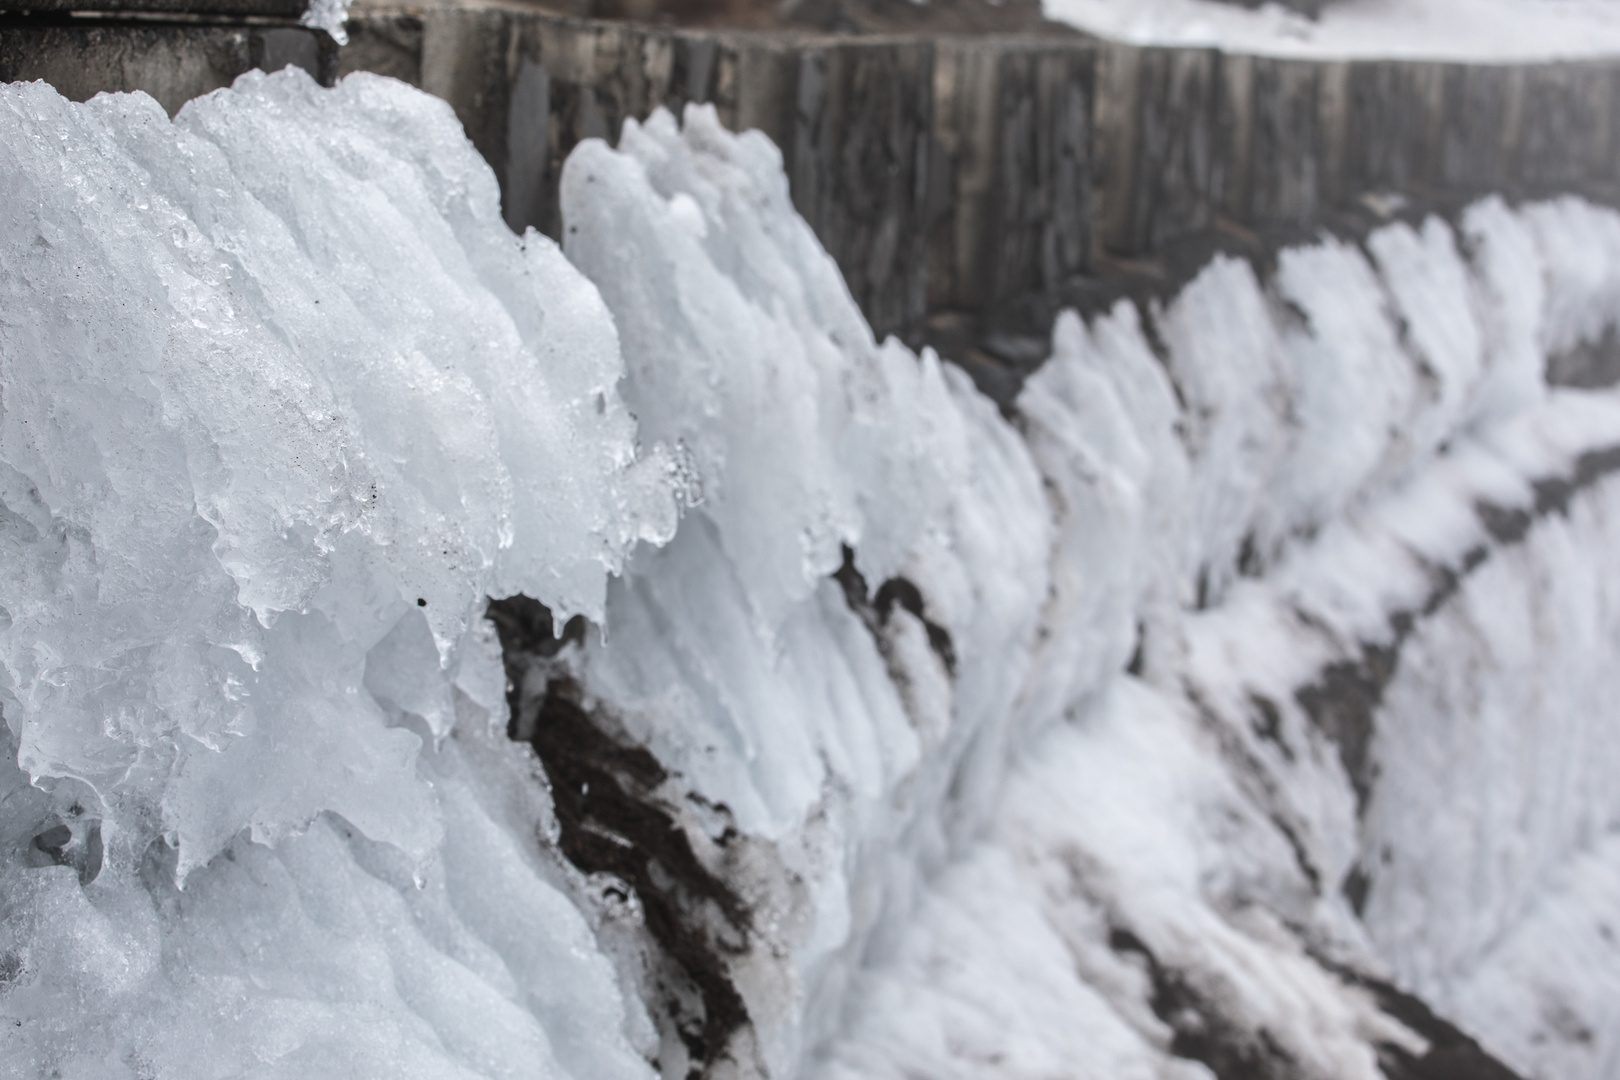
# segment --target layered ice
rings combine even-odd
[[[292,72],[244,77],[234,89],[191,102],[174,123],[145,95],[105,96],[74,106],[40,83],[6,88],[0,119],[7,148],[0,435],[6,561],[0,694],[7,730],[5,922],[7,1060],[62,1075],[533,1075],[641,1075],[611,967],[531,838],[544,797],[512,786],[531,769],[502,744],[504,680],[484,598],[526,589],[562,610],[601,617],[607,577],[638,538],[666,539],[676,514],[667,456],[641,448],[617,388],[623,370],[612,320],[598,294],[546,239],[514,236],[499,222],[497,187],[444,103],[368,76],[329,91]]]
[[[326,91],[291,69],[192,101],[172,121],[141,94],[70,104],[40,84],[0,90],[5,182],[0,317],[0,693],[8,760],[0,801],[0,1058],[24,1075],[99,1076],[1377,1076],[1467,1036],[1402,1004],[1413,991],[1528,1076],[1606,1076],[1620,1045],[1603,908],[1617,894],[1608,664],[1620,624],[1609,592],[1620,403],[1613,390],[1548,388],[1548,358],[1602,345],[1620,317],[1620,215],[1572,199],[1515,208],[1490,198],[1458,215],[1285,250],[1264,282],[1247,263],[1219,258],[1165,305],[1057,320],[1052,353],[1005,416],[938,356],[875,340],[829,257],[793,209],[777,148],[700,108],[626,124],[616,148],[587,140],[563,170],[564,245],[504,228],[494,181],[442,101],[362,74]],[[503,654],[485,600],[522,596],[544,617]]]
[[[771,843],[769,876],[794,884],[757,917],[739,978],[759,1043],[734,1050],[748,1066],[788,1075],[805,1049],[803,1002],[811,1039],[832,1015],[873,928],[910,910],[919,870],[940,864],[979,827],[999,781],[1045,591],[1049,526],[1039,475],[1027,447],[961,373],[890,341],[877,345],[827,254],[792,208],[778,150],[759,134],[726,134],[711,111],[691,110],[682,129],[667,112],[626,126],[617,151],[589,142],[570,158],[561,183],[568,254],[601,288],[618,321],[629,374],[625,394],[644,432],[687,452],[703,499],[665,549],[642,549],[610,590],[605,633],[559,661],[633,742],[650,747],[702,804],[725,808],[709,832],[733,828]],[[847,595],[852,578],[875,595],[886,582],[905,581],[925,599],[919,611],[897,606],[865,623]],[[852,551],[843,585],[832,579]]]
[[[1381,1076],[1456,1037],[1412,1020],[1388,981],[1418,991],[1527,1076],[1606,1076],[1613,1068],[1611,799],[1598,777],[1612,773],[1611,623],[1612,482],[1603,482],[1620,421],[1614,394],[1546,389],[1539,367],[1550,346],[1612,326],[1612,292],[1560,288],[1591,255],[1559,240],[1571,214],[1600,238],[1614,217],[1573,201],[1513,210],[1489,200],[1463,214],[1471,261],[1440,221],[1374,233],[1364,254],[1335,240],[1284,252],[1265,290],[1242,263],[1215,263],[1158,317],[1170,355],[1160,364],[1134,307],[1122,306],[1089,326],[1061,318],[1052,356],[1018,398],[1021,426],[1042,467],[1060,524],[1043,649],[1074,682],[1046,696],[1066,712],[1015,756],[986,838],[945,872],[882,963],[859,973],[844,1029],[819,1060],[819,1076],[1170,1076]]]
[[[1611,780],[1620,764],[1612,727],[1616,688],[1612,649],[1620,634],[1613,572],[1588,553],[1613,548],[1620,516],[1620,487],[1611,479],[1472,575],[1455,600],[1415,632],[1381,708],[1372,754],[1380,775],[1366,817],[1362,857],[1377,868],[1365,901],[1366,927],[1403,979],[1437,1004],[1487,1031],[1509,1059],[1545,1076],[1603,1077],[1620,1067],[1620,1027],[1615,980],[1620,951],[1614,912],[1620,806]],[[1461,920],[1440,913],[1469,911]]]

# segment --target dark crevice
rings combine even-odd
[[[1503,507],[1481,500],[1475,504],[1476,514],[1489,535],[1499,544],[1511,544],[1522,540],[1527,534],[1534,519],[1529,509],[1514,507]]]
[[[654,974],[662,1001],[651,1003],[658,1018],[678,1035],[692,1061],[690,1076],[700,1076],[726,1056],[735,1034],[749,1024],[747,1009],[731,978],[730,963],[747,950],[752,928],[745,900],[700,861],[686,832],[657,790],[670,775],[651,752],[614,736],[594,711],[577,683],[567,676],[551,676],[540,689],[524,684],[533,664],[555,657],[568,643],[584,641],[585,620],[575,617],[556,635],[549,610],[537,601],[521,596],[489,603],[489,614],[501,639],[513,709],[510,730],[515,739],[526,733],[551,783],[562,854],[583,873],[615,878],[637,897],[647,933],[661,952],[665,970]]]
[[[1487,560],[1492,549],[1483,543],[1466,550],[1456,567],[1430,567],[1433,585],[1418,614],[1425,617],[1433,614],[1453,598],[1459,590],[1464,579]],[[1414,618],[1410,613],[1401,612],[1392,621],[1392,625],[1403,638],[1410,632]]]
[[[60,821],[35,835],[30,844],[33,854],[31,861],[37,865],[46,863],[72,868],[76,873],[81,885],[88,885],[99,876],[104,860],[104,848],[101,832],[101,820],[84,818],[85,811],[81,805],[75,804],[69,812],[71,823]]]
[[[1025,380],[1046,361],[1050,353],[1049,324],[1026,323],[1019,331],[1009,332],[976,314],[957,310],[938,310],[928,313],[914,344],[929,347],[969,375],[980,393],[996,403],[1003,416],[1011,422],[1016,418],[1015,402]]]
[[[1246,533],[1242,539],[1237,559],[1237,571],[1242,576],[1250,578],[1260,577],[1264,570],[1264,563],[1260,556],[1256,535],[1251,531]]]
[[[508,737],[527,742],[529,730],[523,724],[522,691],[525,675],[532,657],[552,659],[568,644],[583,644],[587,623],[583,616],[575,616],[567,620],[560,635],[556,634],[553,616],[549,608],[537,600],[521,594],[500,600],[490,599],[485,615],[495,626],[501,643],[507,678],[507,701],[509,710]]]
[[[1220,1080],[1282,1080],[1299,1076],[1299,1065],[1264,1027],[1248,1032],[1224,1017],[1219,1002],[1193,985],[1184,974],[1163,964],[1136,934],[1117,926],[1109,933],[1109,946],[1116,952],[1134,954],[1143,961],[1152,986],[1151,1009],[1172,1030],[1171,1054],[1203,1063]],[[1317,963],[1344,982],[1369,992],[1380,1010],[1422,1038],[1429,1045],[1421,1054],[1387,1041],[1376,1046],[1379,1068],[1389,1080],[1523,1080],[1516,1073],[1482,1048],[1478,1042],[1433,1012],[1423,1001],[1389,984],[1318,956]]]
[[[1251,727],[1256,736],[1276,746],[1287,761],[1292,762],[1295,756],[1282,734],[1282,721],[1280,709],[1276,703],[1266,696],[1250,691],[1249,698],[1254,711],[1251,717]]]
[[[1162,964],[1142,940],[1129,930],[1115,927],[1109,934],[1109,945],[1115,952],[1136,954],[1145,963],[1152,987],[1150,1006],[1157,1017],[1172,1030],[1170,1054],[1203,1063],[1220,1080],[1287,1080],[1298,1075],[1298,1065],[1264,1028],[1250,1033],[1229,1021],[1218,1004],[1193,986],[1182,973]]]
[[[1386,645],[1363,644],[1358,659],[1332,663],[1322,669],[1316,681],[1296,691],[1296,700],[1309,718],[1336,746],[1342,764],[1355,792],[1358,808],[1364,808],[1374,779],[1369,755],[1375,714],[1387,685],[1395,670],[1399,648],[1406,635],[1398,634],[1394,642]]]
[[[566,621],[560,635],[556,634],[553,616],[549,608],[540,602],[522,594],[507,599],[490,601],[486,616],[495,624],[504,650],[535,654],[545,658],[555,657],[566,645],[583,643],[587,624],[583,616],[576,615]]]
[[[1310,858],[1306,847],[1295,828],[1278,813],[1272,813],[1269,818],[1289,845],[1297,866],[1306,879],[1314,895],[1322,895],[1322,884],[1321,875]]]
[[[1342,893],[1359,919],[1363,914],[1371,886],[1371,877],[1367,870],[1358,863],[1347,874],[1341,888]]]
[[[867,582],[854,563],[854,550],[844,544],[842,565],[833,576],[842,589],[848,605],[868,626],[876,638],[882,640],[881,631],[887,624],[897,606],[905,610],[923,624],[932,650],[940,660],[949,675],[955,676],[957,660],[951,635],[946,629],[928,618],[924,598],[919,588],[912,582],[902,577],[891,578],[881,584],[874,597],[869,594]]]
[[[1183,691],[1201,719],[1205,728],[1218,743],[1222,755],[1228,762],[1256,805],[1276,807],[1281,802],[1276,782],[1271,772],[1231,726],[1227,724],[1193,684],[1184,682]],[[1300,836],[1299,830],[1279,813],[1273,812],[1269,818],[1290,848],[1298,868],[1314,894],[1321,895],[1322,878]],[[1275,709],[1276,705],[1260,695],[1252,695],[1251,702],[1264,702]],[[1278,711],[1275,720],[1280,735],[1281,717]]]
[[[1488,1052],[1474,1039],[1435,1013],[1420,999],[1388,983],[1318,957],[1318,962],[1345,981],[1370,992],[1381,1010],[1424,1039],[1430,1045],[1424,1053],[1416,1055],[1397,1045],[1385,1043],[1377,1047],[1380,1070],[1391,1080],[1523,1080],[1518,1074]]]
[[[1535,513],[1537,517],[1553,512],[1565,513],[1571,496],[1612,472],[1620,471],[1620,444],[1582,454],[1572,476],[1566,478],[1550,478],[1535,484]]]
[[[1126,668],[1128,674],[1135,677],[1141,677],[1144,673],[1146,657],[1146,627],[1142,621],[1138,620],[1136,626],[1135,642],[1131,656]]]
[[[1549,356],[1546,365],[1546,380],[1550,385],[1589,389],[1612,386],[1620,381],[1620,337],[1614,325],[1606,327],[1602,336],[1595,342],[1579,342],[1568,350]]]

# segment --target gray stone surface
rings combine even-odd
[[[1609,108],[1613,85],[1613,71],[1603,66],[1584,64],[1562,64],[1525,68],[1522,80],[1522,119],[1518,133],[1518,181],[1526,191],[1539,193],[1578,189],[1586,179],[1611,172]]]
[[[583,138],[616,139],[625,118],[644,118],[660,105],[678,112],[687,102],[710,102],[727,127],[762,130],[781,147],[795,203],[837,262],[878,334],[915,332],[932,303],[976,309],[1033,292],[1048,293],[1088,265],[1090,250],[1092,51],[1019,37],[940,40],[745,32],[707,33],[539,15],[510,9],[446,7],[415,14],[379,12],[354,19],[341,70],[377,70],[411,81],[449,101],[501,181],[508,224],[560,236],[556,189],[563,160]]]
[[[1491,190],[1516,198],[1570,191],[1617,202],[1616,168],[1620,161],[1620,63],[1479,66],[1395,61],[1308,62],[1029,35],[943,37],[692,30],[565,17],[513,5],[444,4],[420,9],[369,7],[361,0],[340,53],[324,35],[290,25],[0,17],[0,79],[43,78],[76,99],[104,90],[146,89],[170,110],[254,67],[303,66],[324,80],[358,69],[392,75],[448,100],[501,181],[507,223],[560,236],[556,189],[563,160],[582,138],[616,139],[624,120],[692,102],[711,102],[727,127],[761,129],[781,147],[795,202],[837,262],[876,330],[914,335],[932,313],[951,312],[984,326],[1015,310],[1037,325],[1061,298],[1072,302],[1106,266],[1148,276],[1231,241],[1251,246],[1365,214],[1369,195],[1404,194],[1416,205],[1446,207]],[[126,0],[167,5],[217,0]]]
[[[993,306],[1029,294],[1051,294],[1070,277],[1089,268],[1091,249],[1091,104],[1093,92],[1092,56],[1072,49],[1007,49],[998,56],[995,99],[994,181],[985,211],[985,238],[990,252],[984,263],[989,278],[982,293]]]
[[[1153,250],[1174,234],[1210,227],[1222,187],[1218,149],[1218,109],[1220,102],[1220,55],[1212,50],[1142,49],[1135,82],[1135,160],[1127,230],[1119,237],[1120,247],[1133,250]]]
[[[933,49],[928,42],[857,42],[818,39],[793,52],[793,93],[781,144],[795,204],[839,264],[851,291],[879,335],[909,330],[925,315],[928,221],[929,144],[933,106]]]
[[[1307,230],[1367,196],[1400,193],[1426,205],[1452,205],[1491,191],[1513,198],[1572,192],[1613,201],[1620,155],[1620,64],[1608,62],[1528,65],[1473,65],[1399,61],[1301,61],[1109,44],[1097,103],[1099,232],[1103,250],[1130,257],[1153,253],[1178,238],[1223,225],[1262,231]]]
[[[1444,150],[1439,136],[1443,119],[1442,100],[1446,69],[1436,65],[1367,62],[1349,66],[1344,137],[1357,152],[1347,155],[1342,184],[1348,190],[1367,191],[1388,190],[1407,191],[1432,184],[1434,156]]]
[[[172,116],[187,100],[231,83],[239,74],[256,67],[274,71],[293,63],[329,83],[336,69],[336,49],[327,35],[298,27],[270,27],[101,22],[94,20],[76,20],[67,24],[27,23],[0,26],[0,81],[45,80],[70,99],[85,100],[99,92],[143,90],[155,97]]]
[[[215,15],[242,17],[250,16],[270,19],[297,20],[307,8],[306,0],[0,0],[0,11],[11,14],[26,13],[36,14],[74,12]]]
[[[1314,221],[1320,208],[1327,148],[1321,106],[1322,65],[1307,62],[1255,57],[1251,84],[1248,186],[1241,219],[1246,225],[1303,227]]]
[[[1092,104],[1094,96],[1094,54],[1026,38],[941,41],[936,49],[935,92],[929,206],[931,229],[928,275],[929,308],[965,310],[989,309],[1023,296],[1055,294],[1065,281],[1089,267],[1093,238]]]
[[[1429,160],[1434,172],[1428,177],[1439,189],[1463,192],[1502,190],[1511,186],[1510,170],[1521,109],[1517,91],[1522,81],[1520,69],[1506,67],[1449,65],[1440,70],[1441,100],[1438,120],[1439,132]]]

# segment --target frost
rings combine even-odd
[[[326,91],[292,69],[193,101],[172,121],[140,94],[71,104],[40,84],[0,89],[0,311],[0,1058],[61,1076],[644,1077],[698,1069],[758,1076],[1203,1076],[1221,1053],[1262,1075],[1376,1077],[1382,1053],[1425,1054],[1431,1037],[1391,1018],[1374,989],[1397,975],[1528,1072],[1597,1077],[1616,1050],[1611,928],[1596,915],[1617,895],[1612,699],[1614,484],[1596,476],[1620,439],[1616,391],[1548,388],[1548,356],[1609,341],[1620,313],[1620,216],[1571,199],[1512,209],[1492,198],[1458,216],[1283,251],[1271,280],[1221,258],[1160,307],[1058,318],[1051,355],[1005,416],[935,354],[875,340],[830,259],[792,206],[778,151],[759,134],[728,134],[708,108],[627,123],[617,148],[587,140],[561,177],[567,248],[502,225],[495,182],[442,101],[364,74]],[[692,867],[649,862],[637,887],[563,854],[591,794],[506,734],[510,693],[520,728],[563,693],[594,735],[655,762],[632,797]],[[531,656],[502,655],[484,601],[521,594],[595,625]],[[717,985],[735,998],[715,1044],[703,1012]],[[1362,687],[1361,714],[1322,689],[1335,677]],[[638,853],[609,820],[592,842]],[[665,955],[670,920],[691,935],[681,956]],[[668,973],[701,960],[706,983]]]
[[[739,974],[760,1045],[746,1052],[775,1075],[793,1070],[806,1030],[833,1018],[838,984],[878,925],[905,914],[912,892],[884,884],[912,859],[935,860],[979,827],[999,782],[1044,587],[1049,530],[1037,470],[1024,444],[961,374],[892,342],[875,343],[831,260],[792,208],[777,149],[760,136],[723,133],[711,109],[688,109],[683,128],[666,112],[625,128],[618,151],[587,141],[569,159],[561,185],[569,255],[599,286],[618,323],[629,374],[624,392],[645,437],[687,448],[704,495],[667,548],[641,550],[609,592],[605,638],[589,638],[569,667],[636,744],[649,746],[707,804],[724,806],[742,832],[772,841],[784,871],[806,879],[808,894],[784,900],[781,936],[766,934]],[[876,641],[831,580],[848,546],[869,592],[902,577],[927,597],[925,615],[949,635],[958,664],[952,679],[911,614],[892,615]],[[966,793],[954,812],[947,804],[953,782]],[[804,978],[780,971],[783,953]]]

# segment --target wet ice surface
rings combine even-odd
[[[778,154],[766,139],[723,132],[710,111],[628,125],[617,150],[587,141],[567,163],[564,248],[502,224],[488,171],[441,101],[359,74],[322,91],[299,72],[251,76],[184,109],[173,123],[140,95],[70,104],[39,84],[0,91],[8,198],[0,219],[0,705],[15,766],[0,780],[0,1056],[26,1076],[1368,1076],[1423,1056],[1432,1037],[1397,1022],[1365,980],[1416,991],[1527,1076],[1605,1077],[1620,1051],[1613,975],[1615,491],[1602,451],[1620,443],[1620,399],[1608,390],[1547,389],[1547,356],[1597,341],[1620,317],[1620,215],[1570,200],[1512,209],[1487,199],[1451,225],[1397,226],[1285,252],[1261,284],[1246,263],[1217,260],[1160,311],[1062,319],[1011,420],[961,374],[895,343],[875,343],[832,263],[792,208]],[[507,674],[483,598],[522,594],[594,625],[561,645],[510,656],[520,731],[544,754],[582,753],[535,725],[584,720],[617,772],[550,759],[507,737]]]

